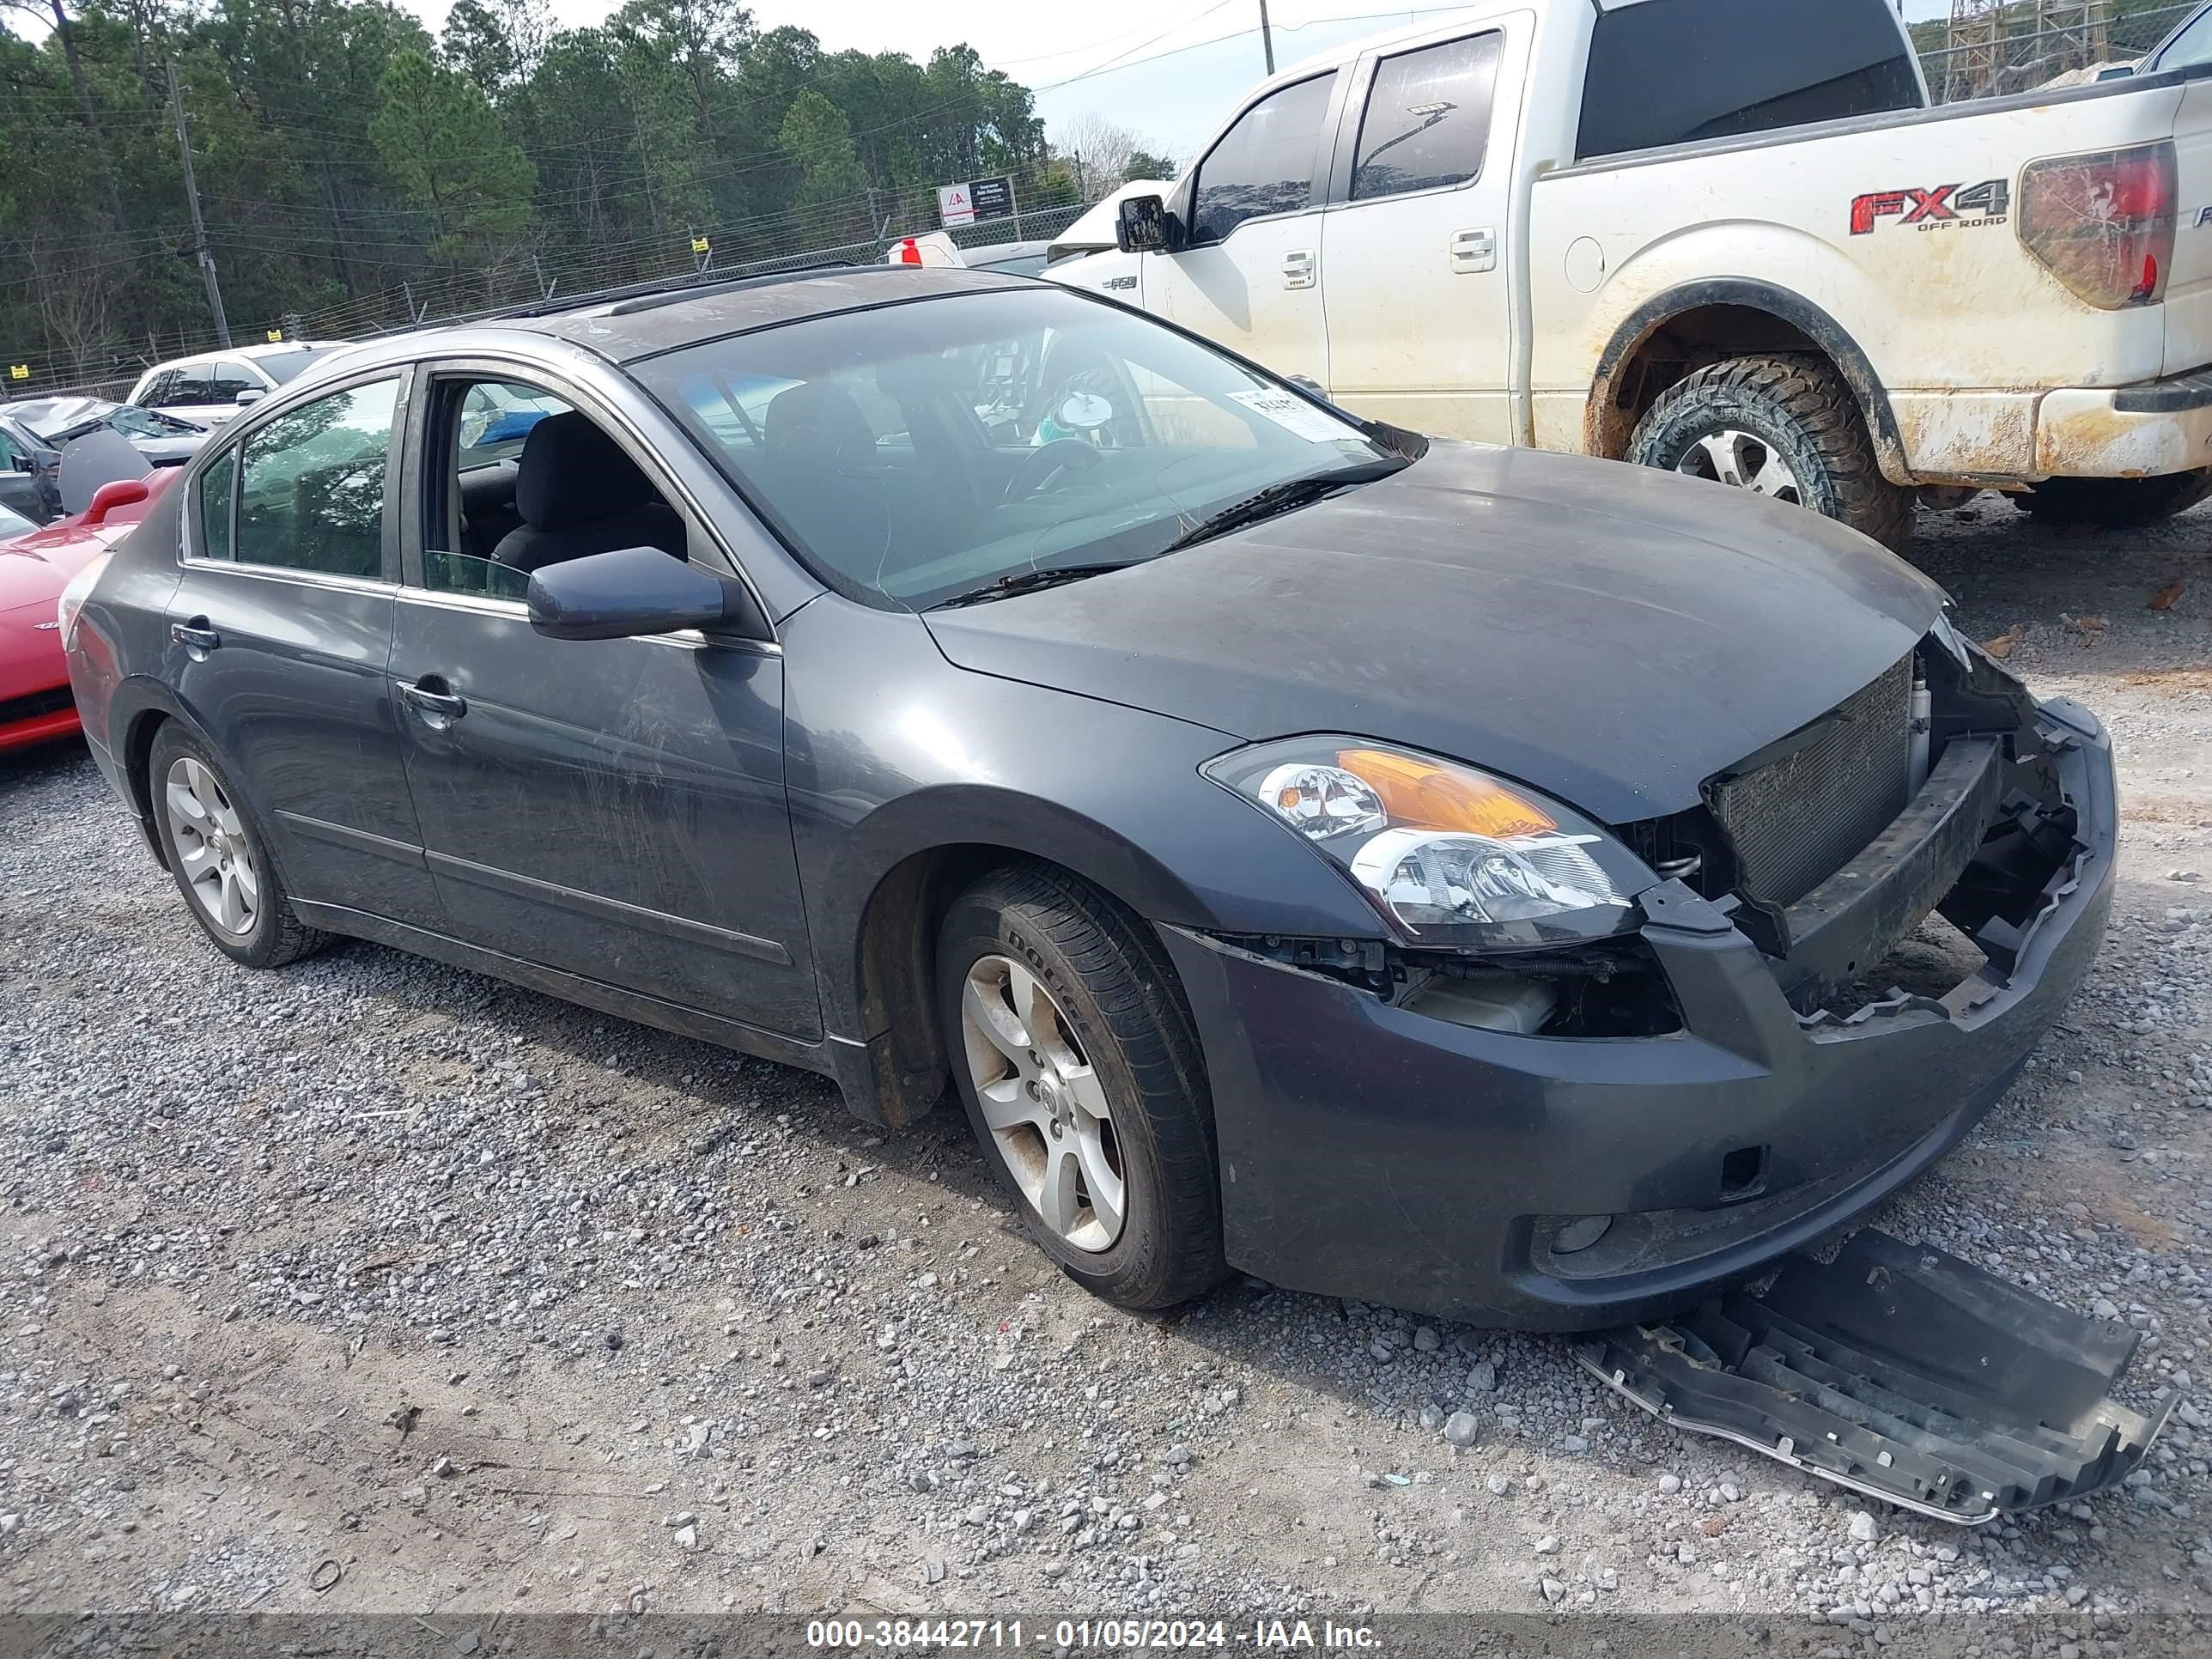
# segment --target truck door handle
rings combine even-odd
[[[1289,250],[1283,256],[1281,268],[1285,288],[1289,289],[1303,289],[1314,287],[1316,277],[1314,252],[1310,250]]]
[[[465,714],[466,701],[446,689],[447,683],[440,676],[429,675],[415,683],[395,682],[395,690],[401,700],[413,708],[432,729],[441,730]]]
[[[173,641],[185,647],[188,654],[193,660],[204,660],[206,655],[222,645],[222,635],[209,625],[209,618],[199,615],[187,622],[173,623],[169,632]]]
[[[1493,270],[1496,266],[1496,241],[1494,233],[1491,228],[1470,228],[1454,232],[1449,243],[1450,264],[1455,273],[1478,273]]]

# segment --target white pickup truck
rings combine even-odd
[[[1246,96],[1169,193],[1122,203],[1118,248],[1054,265],[1051,277],[1105,292],[1314,383],[1350,410],[1433,434],[1585,453],[1677,469],[1795,500],[1894,544],[1910,536],[1916,491],[1996,487],[2037,514],[2111,525],[2149,522],[2212,495],[2212,63],[2066,89],[1930,108],[1911,45],[1886,0],[1508,0],[1455,20],[1370,40],[1275,75]]]

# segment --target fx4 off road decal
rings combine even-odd
[[[1883,218],[1895,217],[1900,224],[1924,231],[1961,226],[1970,228],[2005,223],[2009,204],[2009,185],[2007,179],[1996,179],[1970,186],[1951,184],[1925,189],[1910,188],[1869,192],[1856,197],[1851,203],[1850,231],[1854,236],[1871,234]]]

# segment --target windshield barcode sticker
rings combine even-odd
[[[1282,391],[1258,390],[1229,394],[1236,401],[1295,434],[1313,442],[1356,441],[1359,434],[1345,422],[1294,394]]]

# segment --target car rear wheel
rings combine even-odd
[[[984,1155],[1045,1253],[1084,1288],[1121,1307],[1147,1311],[1173,1306],[1207,1289],[1225,1273],[1210,1102],[1192,1021],[1166,959],[1135,918],[1086,884],[1048,866],[1024,864],[990,873],[952,902],[941,927],[937,961],[940,1018],[957,1085]]]
[[[1661,394],[1634,429],[1624,459],[1744,488],[1820,512],[1894,548],[1908,542],[1914,528],[1912,495],[1883,477],[1856,398],[1835,368],[1815,356],[1764,356],[1728,361],[1697,370]]]
[[[199,743],[173,722],[164,726],[153,744],[149,769],[155,822],[167,861],[192,915],[217,950],[249,968],[276,968],[297,959],[326,943],[327,936],[300,921],[259,833],[216,761]]]
[[[2194,507],[2212,495],[2212,468],[2143,478],[2052,478],[2013,498],[2021,509],[2046,522],[2061,526],[2090,526],[2105,528],[2130,528],[2158,522]]]

